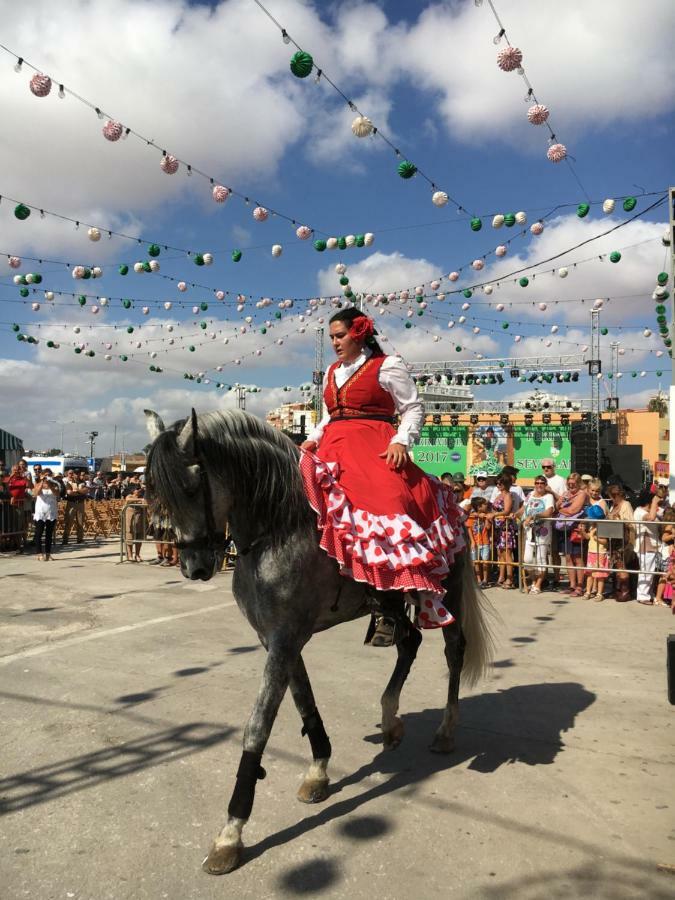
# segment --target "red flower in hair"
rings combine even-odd
[[[365,341],[374,335],[374,323],[372,319],[364,314],[355,318],[348,332],[352,340],[359,342]]]

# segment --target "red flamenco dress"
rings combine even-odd
[[[381,591],[422,591],[418,624],[426,628],[442,627],[453,622],[453,617],[443,604],[445,592],[442,583],[456,554],[464,550],[463,511],[456,505],[452,490],[438,479],[425,473],[409,459],[400,471],[393,470],[379,454],[385,451],[396,433],[392,423],[396,411],[393,396],[379,384],[378,376],[386,355],[374,352],[339,389],[335,377],[336,363],[330,367],[325,383],[324,400],[330,417],[315,453],[303,452],[300,465],[307,497],[317,516],[321,547],[339,563],[341,574]]]

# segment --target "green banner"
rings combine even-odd
[[[546,458],[551,458],[556,462],[556,473],[564,476],[570,473],[571,465],[571,453],[570,426],[546,425],[541,425],[523,426],[517,425],[513,427],[513,465],[521,470],[519,477],[525,478],[541,471],[541,459]]]
[[[426,472],[439,477],[446,472],[454,473],[459,472],[466,473],[468,426],[424,425],[421,430],[419,441],[412,450],[412,456],[415,463]]]

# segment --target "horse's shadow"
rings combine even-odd
[[[319,811],[247,848],[244,852],[244,863],[253,860],[268,850],[285,844],[362,807],[371,801],[404,788],[408,797],[428,778],[470,760],[469,769],[483,773],[493,773],[503,764],[550,765],[564,746],[561,735],[574,726],[575,718],[595,701],[597,696],[576,683],[544,683],[513,687],[492,693],[475,695],[460,701],[460,724],[457,729],[455,751],[447,755],[432,754],[428,749],[444,710],[428,709],[403,715],[407,735],[396,752],[381,752],[371,761],[333,784],[329,800]],[[342,791],[375,774],[390,775],[387,780],[381,781],[356,796],[334,800]],[[363,738],[373,743],[381,742],[381,735],[376,733]]]

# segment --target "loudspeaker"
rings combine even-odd
[[[642,487],[642,445],[620,445],[608,445],[603,448],[602,457],[601,476],[605,482],[612,475],[620,477],[623,483],[635,493],[639,493]]]
[[[602,474],[598,472],[596,454],[596,435],[589,427],[588,422],[573,422],[571,429],[571,463],[572,471],[582,474],[590,474],[596,477]],[[605,448],[618,445],[618,426],[606,420],[600,420],[600,440],[601,458]],[[602,476],[604,480],[608,476]]]

